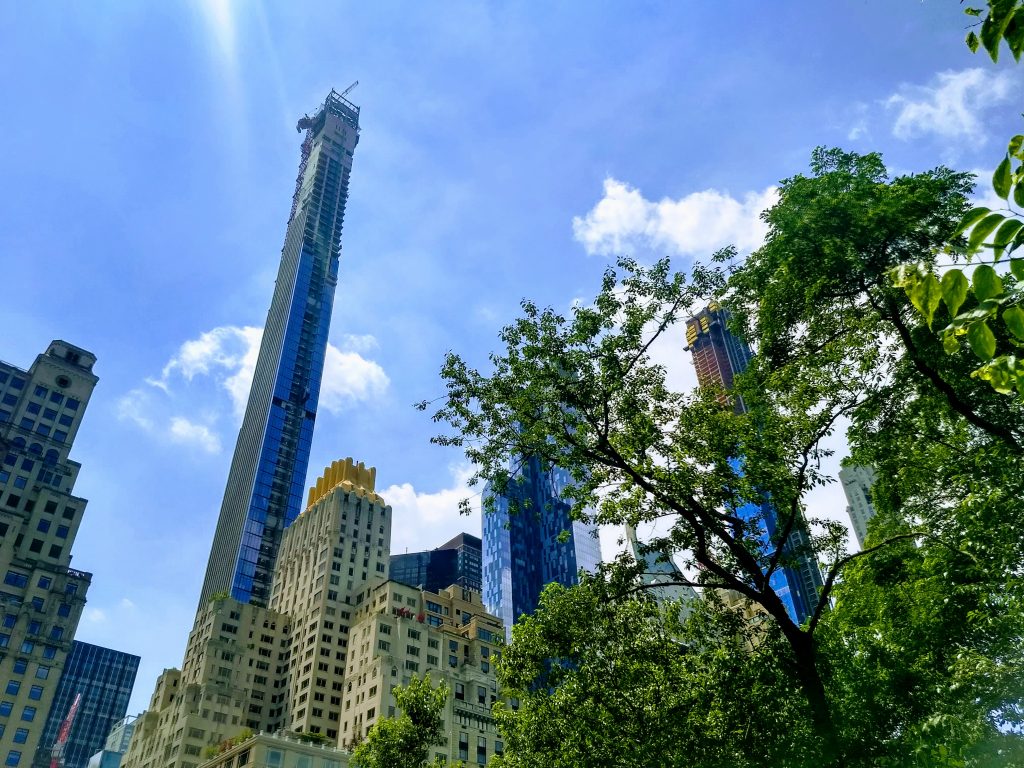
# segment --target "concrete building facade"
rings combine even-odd
[[[839,476],[848,502],[847,511],[859,546],[863,549],[866,539],[868,521],[876,514],[871,498],[871,490],[877,478],[874,468],[866,466],[851,466],[840,469]]]
[[[73,493],[81,465],[68,457],[98,377],[93,372],[96,356],[67,342],[54,340],[27,370],[0,361],[0,573],[4,582],[0,587],[0,690],[0,757],[9,768],[28,767],[37,751],[91,583],[91,574],[71,567],[71,551],[87,502]]]
[[[282,733],[272,734],[260,732],[226,746],[202,764],[202,768],[349,768],[350,753],[325,744],[313,743],[304,739]]]
[[[274,565],[283,532],[302,510],[302,500],[338,272],[341,233],[354,150],[359,138],[359,108],[332,90],[317,112],[299,121],[298,130],[305,130],[300,166],[272,301],[262,337],[249,398],[233,456],[199,602],[201,609],[214,594],[226,592],[238,601],[268,604]]]
[[[351,746],[362,740],[379,719],[397,714],[393,688],[397,685],[407,685],[411,677],[427,674],[435,685],[447,683],[450,693],[443,719],[449,742],[434,749],[435,755],[451,762],[485,764],[490,757],[503,751],[503,743],[495,728],[491,708],[498,698],[494,661],[505,632],[501,620],[485,611],[479,592],[454,586],[435,594],[393,581],[388,581],[374,588],[356,613],[350,639],[352,647],[345,690],[341,742]]]
[[[416,586],[435,592],[454,584],[482,592],[482,543],[480,538],[466,533],[461,533],[444,544],[432,550],[394,555],[390,556],[389,578],[411,586]]]

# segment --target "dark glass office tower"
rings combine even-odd
[[[389,579],[420,588],[436,593],[454,584],[480,592],[482,588],[481,567],[482,552],[480,539],[467,533],[462,533],[443,545],[433,550],[394,555],[390,556]]]
[[[692,353],[699,384],[703,386],[718,386],[726,389],[730,388],[736,375],[744,371],[752,358],[752,353],[748,344],[728,328],[729,315],[727,311],[713,304],[700,312],[687,322],[687,342]],[[818,595],[823,583],[810,546],[808,535],[804,527],[798,527],[789,536],[785,545],[786,551],[799,553],[796,566],[783,568],[773,573],[769,583],[782,600],[794,621],[801,623],[812,614],[818,604]],[[762,523],[761,540],[766,547],[773,547],[771,540],[775,535],[779,521],[777,510],[770,504],[760,505],[748,504],[737,511],[744,520],[759,518]],[[735,405],[737,413],[746,412],[746,406],[739,397]],[[733,458],[733,466],[742,472],[742,460]]]
[[[35,768],[48,768],[51,761],[51,749],[57,740],[59,730],[77,695],[81,696],[78,709],[63,749],[63,768],[86,768],[91,756],[102,748],[112,727],[125,717],[140,661],[138,656],[86,643],[75,641],[62,674],[34,761]]]
[[[568,586],[578,583],[578,570],[594,571],[600,562],[600,549],[595,525],[571,520],[569,516],[570,504],[562,495],[571,480],[567,471],[556,467],[544,471],[538,458],[534,457],[524,462],[505,496],[494,495],[489,484],[484,491],[484,497],[494,499],[494,510],[483,517],[483,564],[484,602],[489,612],[503,620],[509,639],[514,621],[524,614],[531,614],[538,604],[540,593],[547,584],[555,582]],[[565,541],[559,539],[563,530],[570,534]]]
[[[236,600],[265,605],[269,597],[271,576],[282,532],[300,513],[338,271],[341,233],[354,148],[359,138],[359,108],[333,90],[315,113],[300,120],[297,127],[305,132],[297,181],[275,288],[263,336],[249,398],[232,461],[200,599],[201,607],[216,593],[227,592]]]

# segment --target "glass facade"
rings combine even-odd
[[[568,586],[578,583],[578,570],[594,571],[600,562],[600,549],[595,525],[569,519],[570,503],[561,497],[570,480],[568,472],[556,467],[545,470],[536,456],[525,460],[505,495],[494,495],[489,484],[484,491],[485,499],[493,499],[494,510],[483,517],[483,595],[486,610],[503,620],[509,638],[513,622],[522,615],[532,613],[538,604],[540,593],[547,584],[555,582]],[[564,540],[560,540],[566,531],[570,534]]]
[[[713,305],[703,310],[687,322],[687,342],[692,353],[699,384],[730,389],[735,376],[743,372],[752,358],[752,351],[744,340],[728,329],[729,316],[726,310]],[[793,557],[794,564],[774,571],[769,581],[772,588],[780,597],[792,619],[799,624],[809,618],[817,606],[819,591],[823,585],[821,575],[810,547],[809,537],[804,527],[800,526],[789,535],[784,546],[784,553]],[[772,551],[775,546],[772,542],[779,524],[778,511],[770,504],[747,504],[737,510],[739,517],[745,521],[757,523],[761,528],[760,539],[765,551]],[[737,413],[746,412],[746,406],[740,398],[735,405]],[[734,458],[730,463],[738,472],[742,472],[742,461]]]
[[[63,750],[63,763],[65,768],[86,768],[91,756],[103,747],[112,728],[125,717],[141,657],[85,643],[75,641],[61,677],[34,761],[35,768],[48,768],[51,760],[51,752],[61,726],[77,695],[81,695],[79,707]]]
[[[298,177],[276,284],[262,339],[250,395],[231,465],[200,600],[201,607],[216,593],[226,592],[239,601],[265,605],[270,595],[270,583],[282,532],[300,513],[338,273],[340,242],[353,153],[359,137],[358,108],[333,91],[315,114],[299,121],[299,129],[305,131]]]
[[[419,587],[432,592],[438,592],[454,584],[480,592],[482,588],[481,564],[482,560],[482,544],[480,539],[464,532],[440,547],[432,550],[390,556],[389,578],[408,585]]]

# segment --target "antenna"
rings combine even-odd
[[[359,85],[359,81],[356,80],[347,88],[340,94],[341,98],[346,96]]]

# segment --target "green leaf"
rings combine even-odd
[[[968,280],[960,269],[951,269],[944,274],[941,281],[941,289],[942,297],[952,317],[956,316],[966,297],[969,286]]]
[[[1003,36],[1007,43],[1015,60],[1020,61],[1021,55],[1024,54],[1024,13],[1022,9],[1018,8],[1004,31]]]
[[[1003,286],[1001,280],[992,267],[986,264],[980,264],[976,267],[972,277],[972,282],[976,298],[981,301],[999,296],[1003,293]]]
[[[967,333],[967,338],[970,346],[975,355],[984,361],[991,360],[995,352],[996,345],[995,338],[986,321],[982,320],[971,325]]]
[[[943,339],[943,348],[947,355],[955,354],[959,350],[960,345],[954,332],[950,331],[947,331],[943,333],[942,341]]]
[[[991,209],[984,207],[975,207],[967,212],[961,220],[955,233],[956,235],[961,234],[991,212]]]
[[[1004,250],[1024,226],[1024,221],[1017,219],[1008,219],[999,226],[993,239],[994,260],[998,261],[1001,257]]]
[[[1024,259],[1020,258],[1010,259],[1010,271],[1017,280],[1024,281]]]
[[[1013,335],[1024,341],[1024,310],[1019,306],[1013,306],[1004,310],[1002,315],[1004,322]]]
[[[929,273],[911,287],[908,295],[911,301],[921,314],[925,316],[929,329],[936,310],[942,298],[942,294],[939,282],[935,275]]]
[[[997,167],[993,175],[992,181],[994,190],[999,197],[1003,199],[1007,199],[1010,193],[1012,181],[1012,171],[1010,158],[1007,154]]]
[[[976,252],[981,246],[985,239],[1006,217],[1000,213],[990,213],[974,226],[971,232],[968,243],[968,252]]]
[[[975,32],[971,31],[966,38],[966,43],[972,53],[976,53],[978,49],[980,42],[979,38]]]
[[[1021,155],[1021,150],[1024,145],[1024,134],[1019,134],[1012,137],[1008,145],[1008,154],[1012,156],[1019,157],[1020,159],[1024,159]]]
[[[964,10],[964,14],[975,17],[980,17],[982,10],[977,8],[969,7]]]
[[[982,45],[989,54],[993,62],[998,62],[999,44],[1001,39],[1001,35],[991,13],[984,20],[982,24],[980,37]]]
[[[1019,206],[1024,207],[1024,180],[1015,185],[1013,194],[1014,202]]]

